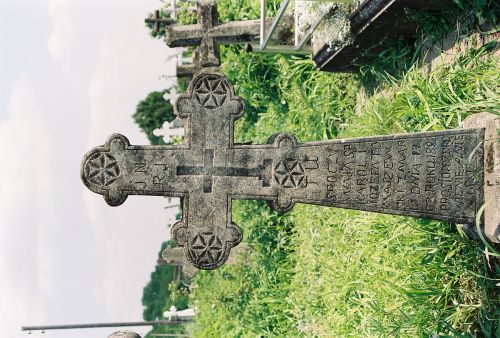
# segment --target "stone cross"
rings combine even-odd
[[[163,26],[167,26],[173,24],[175,21],[171,19],[165,19],[161,18],[160,11],[156,10],[153,18],[146,18],[144,23],[153,24],[153,30],[156,34],[157,33],[159,32],[161,27]]]
[[[198,10],[198,23],[191,25],[170,25],[165,27],[165,42],[170,47],[176,47],[199,46],[200,52],[199,58],[201,67],[215,67],[220,65],[220,59],[219,44],[230,44],[251,42],[255,42],[259,40],[260,28],[260,20],[255,20],[235,21],[222,24],[219,24],[216,2],[210,1],[201,1]],[[286,24],[286,27],[279,27],[276,33],[277,36],[287,36],[287,32],[292,31],[292,26]],[[266,25],[270,25],[273,19],[269,17],[266,21]]]
[[[165,121],[162,126],[162,128],[156,129],[153,131],[153,135],[158,136],[156,137],[163,136],[164,143],[170,143],[173,136],[184,136],[184,128],[171,128],[171,124],[169,121]]]
[[[123,203],[129,195],[177,196],[182,198],[182,219],[171,227],[172,237],[183,250],[188,260],[198,269],[216,269],[228,259],[231,249],[242,240],[242,231],[231,219],[231,202],[236,199],[267,200],[271,208],[279,212],[291,210],[296,203],[303,203],[400,215],[422,217],[459,223],[474,224],[476,214],[484,202],[484,174],[483,147],[485,127],[313,142],[299,143],[293,135],[283,133],[272,136],[267,144],[247,145],[234,143],[234,123],[244,112],[244,101],[234,94],[233,87],[224,76],[214,73],[201,73],[193,78],[186,94],[180,96],[173,107],[177,116],[186,120],[186,141],[185,145],[147,146],[131,145],[126,137],[119,134],[112,134],[104,145],[93,149],[84,156],[81,169],[81,176],[85,185],[94,192],[102,195],[109,205],[117,206]],[[490,183],[499,185],[493,189],[498,193],[500,185],[497,178]],[[499,225],[498,217],[493,224]]]

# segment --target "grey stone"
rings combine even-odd
[[[260,20],[253,20],[235,21],[222,24],[219,23],[216,3],[212,1],[202,1],[198,8],[198,23],[191,25],[167,25],[165,28],[165,42],[170,47],[178,47],[199,46],[199,62],[201,67],[216,67],[221,64],[219,46],[221,44],[235,44],[259,41],[260,29]],[[286,20],[284,25],[280,26],[276,33],[277,39],[292,39],[291,33],[293,25],[289,20]],[[182,65],[178,70],[182,75],[192,67],[185,68]],[[266,26],[270,26],[272,22],[273,18],[268,18],[266,21]]]
[[[157,262],[163,265],[170,265],[180,267],[183,275],[189,278],[193,278],[197,274],[199,270],[189,263],[184,253],[183,249],[178,247],[176,248],[167,247],[162,253],[162,259]]]
[[[485,132],[484,143],[482,147],[484,151],[484,200],[486,204],[484,211],[484,220],[481,224],[481,229],[485,237],[491,241],[496,243],[500,243],[500,117],[489,113],[479,113],[470,116],[464,120],[464,128],[485,128]]]
[[[180,96],[174,106],[177,116],[186,120],[186,144],[178,146],[132,146],[125,136],[112,134],[104,145],[93,149],[85,155],[82,163],[81,176],[85,185],[94,192],[101,194],[110,206],[123,204],[128,195],[148,195],[182,197],[182,219],[172,226],[172,237],[183,250],[189,261],[198,269],[215,269],[226,261],[232,248],[242,240],[242,231],[231,219],[231,204],[234,199],[254,199],[267,200],[271,208],[280,212],[288,211],[297,203],[303,203],[444,220],[459,223],[473,223],[477,212],[483,203],[483,148],[477,146],[484,141],[484,129],[463,129],[314,142],[300,144],[293,135],[283,133],[272,136],[267,144],[253,145],[234,144],[234,122],[244,113],[244,101],[234,94],[233,87],[224,76],[214,73],[201,73],[192,80],[186,94]]]
[[[108,338],[141,338],[141,336],[136,333],[130,331],[124,330],[119,331],[115,332],[108,336]]]

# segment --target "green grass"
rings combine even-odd
[[[483,242],[468,240],[457,226],[443,222],[297,204],[291,212],[281,215],[271,211],[265,203],[256,201],[236,201],[233,205],[233,219],[244,230],[244,240],[253,250],[251,263],[225,266],[215,271],[201,271],[195,279],[189,303],[199,308],[192,334],[198,337],[427,337],[434,335],[449,337],[500,337],[500,263],[498,258],[487,254]],[[306,141],[455,128],[469,114],[485,111],[500,114],[500,59],[492,55],[493,45],[462,51],[455,63],[445,65],[427,73],[417,66],[422,45],[428,40],[437,41],[457,19],[451,15],[446,18],[435,17],[423,26],[416,45],[408,45],[400,41],[377,57],[372,64],[363,66],[359,74],[333,74],[317,72],[308,59],[278,55],[245,54],[239,46],[223,47],[223,71],[234,85],[236,93],[246,101],[246,115],[236,122],[236,142],[264,143],[275,132],[292,132],[301,141]],[[252,1],[227,1],[219,2],[222,21],[253,17],[259,12]],[[475,12],[454,11],[455,15],[470,18]],[[476,26],[469,22],[461,32],[465,35]]]

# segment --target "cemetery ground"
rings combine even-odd
[[[298,336],[339,337],[421,337],[441,336],[464,337],[500,337],[500,254],[498,248],[479,239],[469,240],[459,226],[445,222],[297,204],[291,212],[279,214],[271,210],[265,202],[237,201],[233,203],[233,219],[244,230],[243,242],[253,249],[250,263],[224,266],[214,271],[200,271],[190,282],[189,305],[197,308],[195,323],[187,330],[196,337],[294,337]],[[477,29],[478,2],[457,1],[460,5],[443,13],[414,15],[421,24],[416,41],[394,41],[393,47],[379,54],[371,64],[362,66],[359,73],[346,74],[317,72],[309,58],[277,55],[245,54],[241,46],[222,46],[222,71],[234,85],[236,93],[246,101],[246,114],[236,123],[235,142],[261,144],[278,131],[294,133],[301,142],[341,138],[448,129],[458,127],[467,115],[485,111],[500,115],[500,64],[497,41],[480,46],[472,32]],[[457,53],[455,58],[429,71],[420,65],[425,44],[440,42],[453,29],[469,39],[469,44]],[[234,1],[218,1],[221,21],[258,18],[258,3],[243,1],[237,7]],[[176,287],[172,286],[159,301],[165,311],[181,294]]]

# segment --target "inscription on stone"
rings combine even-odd
[[[172,237],[183,250],[189,262],[199,269],[213,269],[222,265],[229,256],[230,250],[242,240],[241,229],[231,221],[231,202],[236,199],[263,199],[269,202],[270,207],[280,212],[288,211],[297,203],[303,203],[430,218],[460,223],[473,223],[477,212],[483,203],[483,152],[484,128],[464,129],[341,140],[333,140],[299,144],[293,135],[279,134],[271,137],[267,144],[257,145],[233,144],[233,122],[244,113],[244,102],[234,94],[233,88],[224,76],[213,73],[202,73],[193,79],[186,94],[180,96],[174,105],[177,116],[186,120],[186,144],[179,146],[133,146],[123,135],[113,134],[103,146],[92,149],[83,159],[81,175],[84,183],[90,190],[103,195],[108,205],[117,206],[124,202],[128,195],[147,195],[182,197],[182,219],[172,227]]]
[[[353,140],[331,147],[331,153],[328,157],[328,172],[325,197],[338,207],[353,208],[357,205],[361,209],[389,213],[412,215],[469,223],[474,222],[475,213],[480,206],[482,190],[479,184],[482,165],[481,149],[475,149],[482,139],[482,134],[468,130],[451,131],[382,137],[357,141]],[[475,150],[478,156],[469,157]]]

